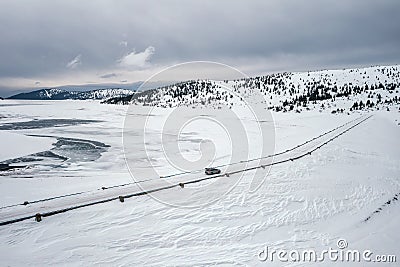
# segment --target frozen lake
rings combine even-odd
[[[398,245],[399,205],[396,201],[383,205],[400,192],[399,113],[383,111],[333,115],[327,112],[308,111],[301,113],[273,113],[273,121],[267,119],[261,123],[274,128],[273,153],[283,152],[339,126],[368,114],[372,117],[306,157],[292,162],[272,166],[264,182],[255,192],[248,192],[253,177],[266,174],[251,171],[243,173],[229,192],[224,191],[237,176],[218,178],[218,182],[187,185],[184,189],[177,187],[154,194],[126,199],[124,203],[116,201],[80,209],[45,218],[41,223],[30,220],[0,227],[1,257],[3,265],[51,265],[69,263],[76,266],[85,263],[105,265],[191,265],[206,266],[212,264],[231,266],[275,264],[279,266],[282,262],[260,262],[257,256],[265,246],[283,249],[313,248],[319,250],[336,246],[336,241],[343,237],[353,249],[369,249],[378,254],[399,254]],[[5,206],[79,192],[85,193],[46,202],[0,209],[1,220],[19,215],[61,208],[87,201],[137,192],[143,188],[135,185],[107,190],[101,189],[149,178],[147,171],[149,160],[162,177],[181,172],[184,167],[171,164],[161,149],[160,137],[167,135],[164,141],[173,143],[173,135],[159,130],[160,123],[165,121],[169,113],[168,109],[157,109],[149,119],[149,130],[145,137],[139,126],[124,132],[132,138],[132,147],[124,150],[123,142],[124,124],[128,106],[102,105],[95,101],[13,101],[5,100],[0,102],[0,131],[3,163],[26,165],[26,168],[1,173],[0,180],[1,207]],[[201,158],[201,152],[214,149],[213,165],[222,165],[231,162],[229,140],[221,134],[210,134],[209,123],[200,121],[189,125],[180,132],[179,150],[188,162]],[[258,156],[257,123],[244,116],[237,120],[246,127],[250,142],[239,146],[248,146],[248,154],[245,158]],[[215,198],[214,203],[198,208],[183,208],[160,203],[184,203]],[[203,176],[201,171],[174,176],[171,181],[185,181]],[[147,114],[144,107],[129,109],[134,122]],[[298,154],[306,152],[340,130],[298,149]],[[145,190],[163,183],[159,178],[146,183]],[[133,179],[125,161],[126,157],[133,160]],[[179,113],[178,117],[189,118],[192,111],[188,108]],[[147,146],[147,160],[140,151],[143,139]],[[202,144],[205,139],[213,142],[215,148]],[[15,152],[20,144],[25,148]],[[284,154],[275,160],[285,159]]]

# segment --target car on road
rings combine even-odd
[[[205,168],[205,174],[210,175],[220,174],[221,172],[221,170],[216,168]]]

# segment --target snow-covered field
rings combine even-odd
[[[398,108],[357,111],[332,115],[329,109],[321,112],[317,109],[295,113],[274,112],[261,123],[244,116],[228,122],[242,124],[246,129],[248,142],[229,144],[229,132],[227,137],[203,122],[193,123],[181,132],[183,138],[179,144],[180,153],[190,161],[201,157],[199,149],[204,139],[211,140],[215,147],[214,166],[232,162],[231,146],[248,147],[248,155],[243,155],[245,159],[259,157],[258,126],[265,124],[268,129],[274,129],[271,153],[283,152],[346,123],[351,123],[291,151],[275,157],[275,161],[290,159],[312,150],[345,130],[349,130],[307,156],[267,168],[264,172],[260,169],[187,185],[127,199],[122,203],[117,200],[82,208],[43,218],[39,224],[33,218],[8,225],[0,226],[0,257],[2,266],[88,265],[121,266],[224,266],[309,265],[309,262],[262,262],[257,258],[264,247],[291,250],[337,248],[336,242],[340,238],[346,239],[349,249],[370,250],[375,254],[400,255],[399,241],[400,201],[394,200],[400,192],[400,115]],[[160,147],[160,135],[165,134],[150,120],[149,133],[145,137],[140,127],[130,129],[135,146],[128,149],[123,146],[123,128],[128,106],[100,104],[96,101],[30,101],[4,100],[0,103],[0,161],[29,167],[0,173],[0,222],[38,213],[43,213],[98,200],[125,195],[170,184],[190,181],[205,176],[200,172],[187,173],[164,179],[146,176],[147,161],[140,157],[140,146],[144,139],[148,148],[147,155],[161,176],[182,172],[170,165]],[[153,121],[164,121],[173,109],[156,108]],[[147,112],[145,107],[137,106],[128,109],[133,122]],[[265,180],[255,192],[249,190],[252,179],[266,176]],[[25,205],[13,205],[74,193],[80,194]],[[190,108],[182,108],[178,114],[184,121],[195,111]],[[195,208],[181,207],[207,200],[214,202]],[[272,163],[270,159],[249,163],[247,167]],[[245,164],[238,164],[229,171],[242,169]],[[335,264],[328,260],[314,264]],[[373,116],[356,126],[354,125],[370,115]],[[150,181],[134,184],[140,179]],[[126,163],[124,151],[131,173]]]

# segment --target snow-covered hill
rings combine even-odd
[[[68,91],[57,88],[51,88],[49,89],[43,89],[30,92],[26,93],[21,93],[10,97],[7,99],[15,99],[38,100],[65,100],[69,99],[74,100],[85,100],[89,99],[100,100],[114,97],[127,96],[131,96],[135,91],[125,89],[115,88],[106,89],[102,89],[87,91]]]
[[[277,111],[295,111],[300,112],[305,109],[329,109],[332,113],[345,112],[366,108],[377,109],[400,102],[398,91],[400,86],[400,69],[398,65],[392,66],[378,66],[365,68],[334,70],[327,70],[308,72],[287,72],[230,81],[193,80],[142,92],[134,95],[131,100],[119,98],[112,98],[102,103],[125,104],[129,103],[161,107],[192,106],[210,106],[215,108],[226,105],[231,106],[241,102],[242,97],[247,98],[256,93],[261,93],[264,97],[265,107]]]

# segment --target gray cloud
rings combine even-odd
[[[67,0],[63,1],[43,0],[34,1],[26,0],[3,0],[0,4],[0,78],[27,78],[44,82],[50,77],[61,76],[66,80],[79,74],[94,73],[92,79],[99,78],[98,73],[114,73],[123,65],[136,65],[147,68],[192,60],[205,60],[218,61],[248,70],[249,74],[277,70],[302,70],[363,65],[400,63],[400,15],[400,0],[363,0],[335,1],[306,0],[289,1],[273,0],[269,1],[259,0],[249,2],[241,1],[224,1],[202,0],[188,1],[168,0],[164,1],[108,0],[87,1]],[[79,54],[85,61],[77,68],[64,68]],[[153,46],[156,52],[149,56],[134,57]]]
[[[107,74],[101,75],[100,78],[105,79],[117,77],[118,75],[114,73],[109,73]]]
[[[69,62],[67,63],[66,67],[70,69],[74,69],[78,67],[78,66],[82,64],[82,62],[81,57],[82,57],[80,53],[79,55],[78,55]]]

